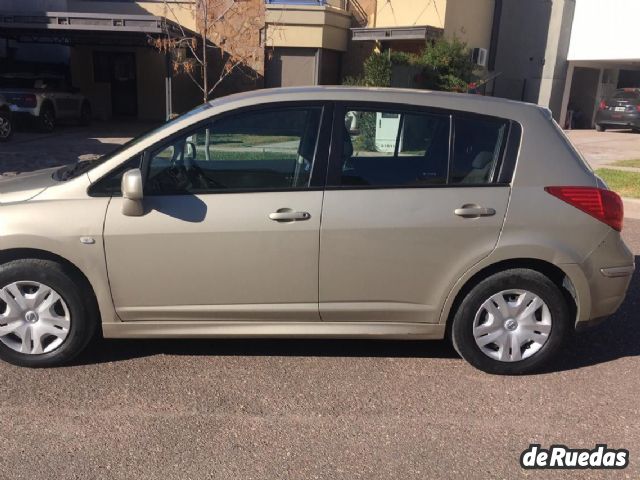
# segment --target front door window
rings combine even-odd
[[[223,117],[180,136],[152,152],[145,194],[153,195],[214,193],[224,191],[263,191],[300,189],[309,186],[321,114],[321,107],[285,108],[246,112]]]

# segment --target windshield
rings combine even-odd
[[[89,160],[79,161],[73,164],[63,166],[54,172],[53,178],[59,181],[66,181],[75,178],[104,163],[124,151],[144,141],[151,136],[166,128],[175,122],[194,115],[212,107],[207,103],[199,106],[190,111],[183,114],[173,119],[138,136],[133,138],[119,147],[107,154],[95,159]]]

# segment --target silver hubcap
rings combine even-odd
[[[4,118],[0,116],[0,137],[4,138],[8,137],[11,132],[11,125],[9,121]]]
[[[534,355],[548,340],[552,326],[552,319],[549,309],[542,299],[531,292],[524,290],[505,290],[492,296],[482,304],[475,316],[473,326],[473,334],[477,345],[485,355],[496,360],[507,362],[519,361]]]
[[[27,354],[39,354],[51,352],[60,346],[68,335],[71,322],[69,309],[60,295],[50,287],[39,282],[25,281],[19,281],[6,286],[0,289],[0,342],[17,352]]]

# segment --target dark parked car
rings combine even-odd
[[[640,88],[626,88],[616,90],[611,96],[601,101],[599,107],[596,117],[596,130],[602,132],[609,128],[631,128],[636,131],[640,131]]]

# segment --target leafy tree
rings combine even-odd
[[[451,40],[440,39],[423,50],[415,59],[415,63],[423,67],[422,84],[424,88],[446,91],[466,92],[470,83],[476,79],[474,72],[475,66],[471,59],[467,45],[455,38]]]

